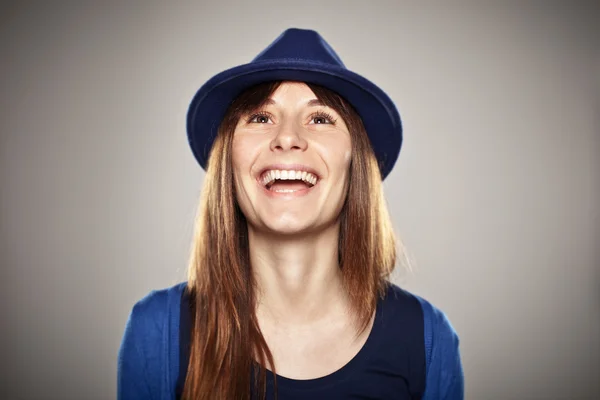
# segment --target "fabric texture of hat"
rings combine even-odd
[[[402,142],[402,125],[399,113],[395,105],[383,90],[365,78],[347,69],[340,58],[326,41],[316,31],[292,28],[286,30],[272,43],[249,63],[223,71],[206,82],[196,93],[189,107],[187,118],[187,133],[192,152],[202,168],[206,168],[209,154],[220,124],[230,104],[240,93],[250,86],[269,81],[300,81],[320,85],[339,94],[355,108],[362,120],[379,163],[382,178],[386,177],[392,169],[398,157]]]

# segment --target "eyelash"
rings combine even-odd
[[[311,121],[315,119],[316,118],[323,118],[328,120],[331,125],[335,125],[337,120],[330,114],[324,111],[318,111],[310,115]],[[253,120],[258,117],[272,118],[272,114],[269,113],[265,111],[261,111],[251,115],[247,120],[247,123],[252,123]]]

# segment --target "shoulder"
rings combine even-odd
[[[390,282],[387,291],[387,302],[395,309],[411,304],[414,313],[417,309],[422,316],[426,347],[432,347],[434,338],[438,342],[447,342],[458,345],[459,339],[457,333],[446,314],[440,309],[424,298],[408,291],[395,284]]]
[[[421,296],[414,295],[421,305],[423,311],[426,347],[433,349],[433,347],[447,349],[458,348],[459,344],[459,336],[452,324],[446,313]],[[430,363],[432,354],[429,354],[427,362]]]
[[[181,297],[182,293],[186,287],[186,283],[182,282],[167,288],[153,290],[140,299],[133,305],[130,316],[130,319],[138,324],[152,329],[160,328],[160,322],[165,320],[178,304],[178,302]]]
[[[181,295],[186,287],[186,283],[179,283],[170,287],[158,290],[153,290],[134,303],[130,313],[125,329],[124,340],[126,339],[137,347],[151,349],[156,345],[156,341],[161,339],[163,333],[168,327],[169,322],[174,313],[178,313]]]
[[[464,379],[459,346],[460,342],[458,334],[445,312],[422,297],[410,294],[420,303],[423,315],[423,336],[425,347],[426,369],[426,380],[424,400],[435,399],[460,400],[464,399]]]
[[[463,373],[459,348],[459,336],[445,312],[422,297],[401,288],[391,282],[387,290],[386,302],[393,310],[394,317],[412,315],[412,321],[419,320],[421,330],[414,332],[419,334],[419,347],[424,348],[425,362],[425,389],[424,400],[437,399],[458,400],[463,399]],[[406,326],[399,322],[403,330]]]
[[[153,398],[156,394],[168,390],[170,386],[168,382],[170,378],[168,366],[172,363],[170,351],[165,351],[171,347],[171,337],[175,332],[175,328],[178,320],[181,295],[186,287],[186,283],[180,283],[164,289],[151,291],[135,303],[130,312],[122,339],[118,357],[118,399],[140,399]],[[167,384],[163,383],[167,375]]]
[[[418,297],[406,290],[393,283],[388,281],[386,282],[385,295],[383,299],[382,312],[385,316],[386,324],[389,328],[394,327],[403,332],[410,328],[414,334],[422,335],[423,328],[424,312],[422,305]]]

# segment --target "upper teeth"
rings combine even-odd
[[[313,174],[309,172],[305,171],[281,170],[269,170],[263,174],[262,183],[266,186],[275,180],[301,180],[311,184],[315,185],[317,181],[317,177]]]

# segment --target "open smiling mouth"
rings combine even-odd
[[[261,180],[262,185],[269,191],[275,193],[293,193],[307,190],[316,185],[319,180],[317,176],[312,173],[305,171],[281,170],[268,170],[262,175]]]

